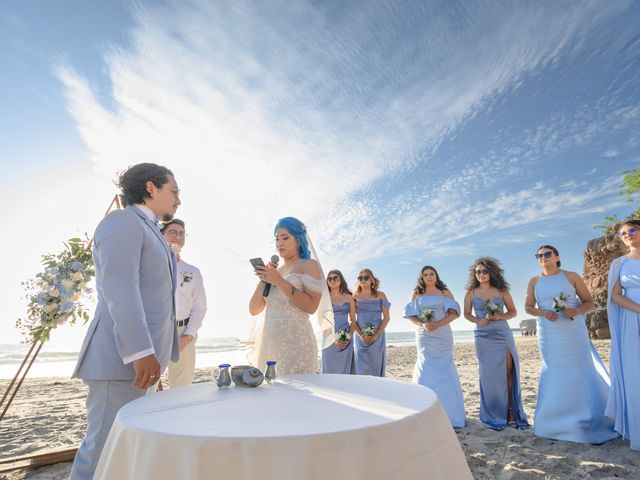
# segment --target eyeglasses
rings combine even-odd
[[[328,276],[327,280],[330,282],[340,281],[339,280],[339,276],[335,275],[331,275],[333,276]]]
[[[488,270],[482,269],[480,270],[475,270],[475,275],[489,275],[490,272]]]
[[[546,258],[550,258],[553,254],[553,252],[551,251],[546,251],[548,252],[534,254],[534,257],[538,259]]]
[[[171,229],[164,232],[173,237],[178,237],[185,238],[187,237],[187,233],[183,231],[179,231]]]
[[[629,230],[620,232],[617,235],[621,238],[623,238],[631,236],[638,232],[638,228],[630,228]]]
[[[370,277],[369,275],[364,275],[362,276],[358,276],[357,279],[359,281],[368,281]]]

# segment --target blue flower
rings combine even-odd
[[[68,300],[66,300],[62,302],[60,306],[60,311],[64,313],[68,313],[69,312],[73,309],[74,303],[75,302]]]
[[[83,267],[82,263],[78,261],[75,261],[71,263],[70,268],[74,271],[79,271],[83,269]]]
[[[44,292],[39,292],[36,296],[36,300],[37,304],[42,305],[46,304],[47,302],[48,295]]]

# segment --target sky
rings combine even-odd
[[[256,283],[248,259],[274,254],[273,227],[279,217],[296,216],[306,224],[325,271],[340,268],[353,288],[359,268],[372,268],[392,304],[389,331],[409,331],[414,327],[400,316],[423,265],[434,265],[459,301],[463,301],[469,266],[482,254],[501,260],[519,312],[512,325],[527,317],[523,304],[527,281],[539,271],[533,255],[540,244],[556,245],[566,269],[582,273],[583,250],[606,215],[626,216],[635,208],[619,194],[623,172],[637,167],[640,154],[640,6],[630,1],[513,2],[487,1],[414,2],[386,1],[152,1],[6,0],[0,6],[0,200],[5,208],[0,246],[5,253],[5,273],[0,280],[3,309],[0,343],[20,342],[14,323],[26,311],[22,282],[40,272],[40,255],[61,251],[64,239],[92,233],[117,191],[113,183],[119,171],[139,162],[156,162],[172,169],[182,193],[177,217],[186,221],[189,235],[182,257],[202,270],[210,306],[200,335],[212,337],[239,336],[248,322],[248,300]],[[51,341],[80,345],[82,326],[56,330]],[[474,326],[462,318],[452,324],[453,329],[470,329]]]

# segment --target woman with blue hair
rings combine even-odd
[[[249,355],[250,363],[259,368],[263,368],[268,360],[277,361],[278,374],[295,374],[316,373],[318,368],[318,352],[314,329],[309,320],[309,315],[316,313],[316,319],[319,333],[323,335],[323,347],[333,343],[333,321],[331,303],[321,267],[317,260],[310,257],[316,256],[303,223],[293,217],[286,217],[279,220],[274,229],[276,248],[280,257],[283,261],[280,266],[272,262],[264,267],[256,266],[256,274],[260,280],[251,298],[249,305],[250,314],[254,316],[264,312],[264,317],[254,333],[253,350]],[[272,284],[268,296],[263,296],[264,283]]]

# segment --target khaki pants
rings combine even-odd
[[[195,347],[196,337],[194,340],[188,344],[180,354],[178,362],[170,362],[168,368],[168,379],[170,388],[174,388],[192,384],[193,380],[195,365]],[[187,326],[178,327],[178,333],[180,337],[184,332]]]

